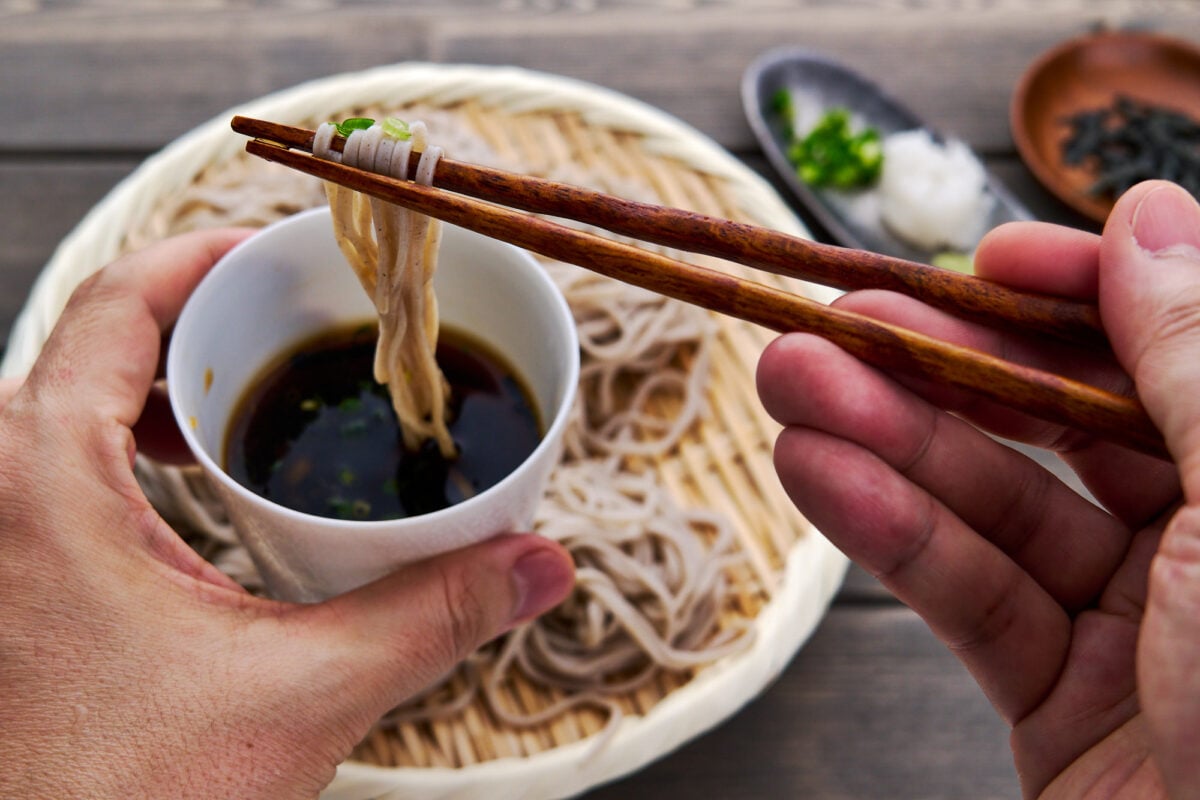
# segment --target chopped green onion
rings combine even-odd
[[[349,518],[351,510],[351,502],[338,496],[333,496],[327,499],[327,504],[330,510],[340,518]]]
[[[354,130],[364,130],[371,127],[374,123],[374,119],[362,117],[354,117],[346,119],[339,123],[334,123],[338,133],[344,137],[348,137]]]
[[[400,140],[409,140],[412,136],[409,124],[404,120],[394,117],[389,117],[384,120],[383,127],[384,134]]]
[[[362,434],[366,432],[368,427],[368,421],[360,418],[351,420],[342,424],[339,428],[339,433],[343,436],[353,436]]]
[[[370,516],[372,509],[371,503],[364,499],[348,500],[338,496],[333,496],[327,499],[328,508],[338,517],[342,519],[366,519]]]
[[[300,405],[300,409],[307,412],[318,411],[321,407],[321,403],[320,399],[316,397],[312,397],[301,401]]]
[[[770,106],[773,111],[781,117],[784,122],[784,128],[785,136],[789,139],[793,138],[794,134],[793,127],[793,121],[795,117],[795,112],[791,93],[785,89],[780,89],[772,96]]]
[[[339,482],[345,486],[351,486],[355,481],[356,477],[354,472],[348,467],[344,467],[339,473]]]
[[[812,186],[850,189],[874,183],[881,175],[883,160],[882,144],[878,131],[871,126],[858,131],[852,130],[850,112],[843,108],[835,108],[825,113],[813,128],[800,138],[788,131],[787,156],[801,179]],[[774,106],[782,113],[790,111],[791,99],[784,92],[776,96]],[[784,118],[790,123],[790,114]]]

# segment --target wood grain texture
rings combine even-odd
[[[695,125],[734,150],[750,145],[736,92],[741,73],[756,54],[778,45],[802,45],[824,50],[874,78],[936,127],[961,135],[984,152],[1012,149],[1006,122],[1011,85],[1031,59],[1054,42],[1101,24],[1139,24],[1185,31],[1192,15],[1176,2],[1143,9],[1134,2],[1107,2],[1086,4],[1005,2],[981,3],[892,2],[759,4],[738,9],[727,3],[698,3],[689,14],[665,3],[645,9],[607,3],[597,10],[532,13],[533,3],[499,8],[354,4],[338,11],[318,3],[315,9],[266,8],[230,3],[226,11],[216,4],[199,11],[163,3],[139,14],[71,5],[42,13],[9,15],[0,30],[0,107],[21,109],[30,115],[5,138],[5,149],[154,148],[233,104],[318,76],[407,59],[516,65],[590,80],[648,101]],[[88,126],[64,123],[86,117]]]

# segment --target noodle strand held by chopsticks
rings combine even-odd
[[[376,308],[380,327],[374,371],[376,381],[387,384],[407,448],[417,450],[426,439],[433,439],[444,457],[451,458],[457,453],[445,420],[448,386],[435,359],[438,334],[438,313],[433,287],[441,229],[439,220],[369,197],[331,182],[325,185],[340,249]],[[340,155],[330,146],[337,127],[328,122],[317,128],[312,148],[315,156],[374,171],[386,171],[394,177],[407,179],[408,155],[414,149],[421,153],[415,179],[430,185],[442,149],[429,145],[426,125],[418,121],[409,126],[410,139],[402,141],[386,135],[379,124],[351,132]]]

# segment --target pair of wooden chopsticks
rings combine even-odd
[[[804,331],[824,336],[867,363],[962,389],[1039,418],[1071,427],[1167,459],[1164,442],[1137,399],[1115,394],[1072,379],[1017,364],[714,270],[686,263],[533,216],[530,212],[577,220],[638,240],[713,256],[772,272],[845,289],[882,288],[910,295],[949,312],[987,324],[1086,344],[1105,341],[1095,306],[1048,296],[1021,292],[963,274],[867,252],[823,245],[755,226],[627,200],[583,188],[444,159],[438,163],[433,188],[313,157],[310,152],[314,131],[240,116],[231,121],[234,131],[252,137],[247,152],[483,234],[693,304],[783,332]],[[345,141],[335,136],[333,148],[340,150]]]

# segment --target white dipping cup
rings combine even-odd
[[[237,403],[264,368],[289,349],[325,329],[374,317],[374,307],[336,246],[328,207],[299,213],[263,229],[224,255],[189,298],[172,334],[167,361],[167,383],[174,416],[192,452],[218,492],[241,539],[261,573],[268,592],[275,598],[299,602],[316,602],[378,579],[405,564],[463,547],[507,531],[527,530],[549,475],[561,455],[563,434],[579,381],[579,350],[575,325],[566,301],[543,269],[526,251],[454,226],[444,225],[435,287],[441,322],[486,341],[514,367],[532,395],[546,432],[534,452],[503,480],[468,500],[428,514],[387,521],[349,521],[304,514],[269,501],[236,482],[222,469],[226,433]]]

